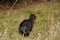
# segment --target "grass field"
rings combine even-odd
[[[28,9],[20,8],[22,9],[12,11],[8,13],[9,12],[0,12],[0,40],[60,40],[60,4],[52,4],[44,5],[46,4],[42,4],[34,7],[32,7]],[[30,34],[29,37],[24,37],[23,35],[19,34],[18,27],[19,29],[19,25],[23,20],[28,18],[31,13],[35,13],[37,17],[37,18],[34,25],[33,30]]]

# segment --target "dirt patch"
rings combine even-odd
[[[43,4],[47,4],[53,2],[53,3],[58,2],[60,2],[59,0],[12,0],[14,1],[10,0],[0,0],[0,10],[6,10],[13,9],[13,10],[21,8],[29,8],[29,7],[37,5],[43,3]]]

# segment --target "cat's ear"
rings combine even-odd
[[[29,14],[35,16],[35,14],[31,14],[33,13]]]

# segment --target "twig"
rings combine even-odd
[[[16,0],[11,7],[8,12],[9,15],[10,10],[14,7],[18,0]]]

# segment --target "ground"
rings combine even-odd
[[[18,10],[10,11],[4,12],[0,12],[0,40],[60,40],[60,4],[56,3],[57,4],[41,4],[34,7],[32,7],[28,9],[24,8],[26,9],[22,8]],[[37,17],[37,18],[34,25],[33,29],[29,36],[30,37],[24,37],[23,35],[19,34],[18,28],[20,23],[25,19],[27,19],[29,17],[30,13],[35,13]]]

